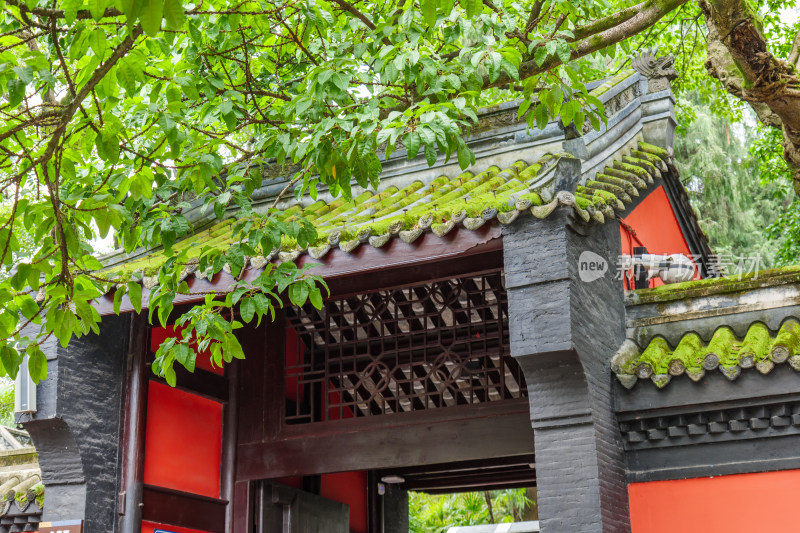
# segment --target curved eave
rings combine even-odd
[[[456,257],[463,258],[502,250],[501,226],[491,223],[474,230],[456,229],[442,238],[428,231],[409,244],[399,239],[392,239],[382,247],[361,246],[349,253],[335,248],[320,259],[313,259],[308,253],[297,257],[296,264],[301,267],[306,264],[318,264],[309,272],[321,276],[329,282],[344,278],[358,277],[370,273],[377,273],[449,260]],[[226,293],[236,280],[229,272],[222,271],[210,278],[202,278],[192,275],[186,279],[190,293],[176,295],[175,305],[186,304],[202,300],[208,291]],[[113,292],[95,301],[101,315],[113,314]],[[246,281],[255,279],[264,269],[246,268],[240,278]],[[135,311],[127,295],[123,297],[120,313]],[[144,309],[149,298],[149,289],[144,288],[142,299]]]

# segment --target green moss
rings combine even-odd
[[[646,152],[638,150],[632,150],[632,154],[639,159],[648,161],[656,167],[658,167],[662,162],[661,158],[653,154]]]
[[[639,178],[646,181],[648,177],[648,173],[645,169],[640,166],[635,165],[630,163],[632,159],[626,156],[622,162],[616,162],[614,166],[618,169],[634,175]]]
[[[532,205],[536,206],[540,206],[544,203],[539,193],[535,192],[531,192],[522,195],[518,198],[521,200],[525,200],[530,201]]]
[[[610,194],[616,199],[622,200],[624,202],[631,202],[630,196],[619,186],[613,184],[592,180],[587,181],[587,191],[589,191],[593,194],[598,194],[602,191],[608,192]]]
[[[35,496],[34,500],[39,507],[44,508],[45,488],[43,484],[40,483],[31,488]]]
[[[640,150],[654,155],[665,161],[669,158],[669,152],[666,150],[657,146],[640,141],[638,144]]]
[[[736,338],[732,330],[728,326],[723,326],[715,331],[710,342],[706,348],[699,353],[703,357],[709,354],[715,354],[719,359],[720,365],[724,367],[730,367],[738,365],[738,360],[736,342]]]
[[[785,349],[788,353],[787,357],[791,357],[798,353],[798,344],[800,344],[800,323],[794,319],[788,319],[783,323],[770,348],[772,350],[779,348]]]
[[[740,347],[738,357],[740,360],[744,357],[752,357],[755,362],[764,360],[769,355],[770,341],[770,335],[766,326],[761,323],[756,323],[751,325]]]
[[[768,284],[773,285],[783,282],[788,283],[800,282],[800,265],[791,266],[748,273],[738,276],[733,276],[721,278],[711,278],[674,284],[667,284],[654,288],[637,290],[632,295],[633,301],[639,303],[658,301],[666,301],[750,289]]]
[[[589,196],[580,192],[576,192],[574,195],[577,206],[584,210],[593,205],[593,199]]]
[[[593,96],[598,97],[604,94],[614,87],[621,83],[636,73],[633,69],[625,69],[590,92]],[[602,37],[598,36],[594,36],[589,39],[592,40],[596,40],[599,38],[602,42]]]
[[[657,176],[657,168],[649,161],[645,159],[641,159],[637,157],[623,156],[623,162],[636,167],[644,168],[646,172],[653,176]]]
[[[702,342],[699,336],[694,333],[689,333],[682,338],[675,350],[669,358],[668,364],[673,360],[677,360],[681,362],[688,371],[699,371],[702,367],[702,358],[701,354],[702,348]]]
[[[638,174],[640,173],[644,176],[645,171],[638,167],[634,167],[635,171],[631,172],[619,167],[623,167],[624,163],[617,162],[614,167],[607,167],[605,170],[605,174],[622,179],[630,183],[638,189],[643,189],[647,188],[646,176],[641,178]]]
[[[661,337],[655,337],[650,342],[639,358],[637,363],[648,363],[656,374],[667,374],[671,350],[666,340]]]
[[[638,196],[638,190],[631,182],[618,177],[616,177],[606,174],[598,174],[594,177],[596,181],[618,187],[631,196]]]

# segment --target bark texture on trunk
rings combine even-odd
[[[800,82],[796,65],[791,62],[776,57],[768,50],[760,18],[755,10],[744,0],[699,0],[709,30],[706,67],[711,75],[720,80],[731,94],[748,102],[765,125],[782,128],[784,155],[792,169],[795,189],[800,196]]]

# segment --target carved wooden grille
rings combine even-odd
[[[527,393],[521,370],[508,351],[507,298],[500,271],[487,274],[434,282],[398,289],[374,291],[351,297],[326,301],[322,311],[307,305],[290,312],[290,322],[297,332],[297,361],[287,358],[286,377],[287,397],[297,401],[287,400],[286,422],[292,424],[406,412],[524,397]]]

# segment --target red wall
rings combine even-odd
[[[219,498],[222,425],[222,404],[152,381],[149,385],[146,429],[144,483]]]
[[[791,501],[800,494],[800,469],[776,472],[709,477],[681,480],[629,484],[632,533],[784,533],[800,531],[800,520]]]
[[[624,225],[620,224],[621,242],[621,254],[632,255],[634,247],[643,246],[647,248],[648,253],[657,254],[669,254],[678,253],[691,256],[691,252],[682,232],[666,193],[662,186],[658,186],[622,221],[634,230],[635,236]],[[659,278],[651,281],[651,286],[663,284]]]
[[[348,472],[333,474],[321,475],[321,484],[320,495],[325,498],[349,505],[350,509],[350,527],[351,533],[368,533],[367,472]]]

